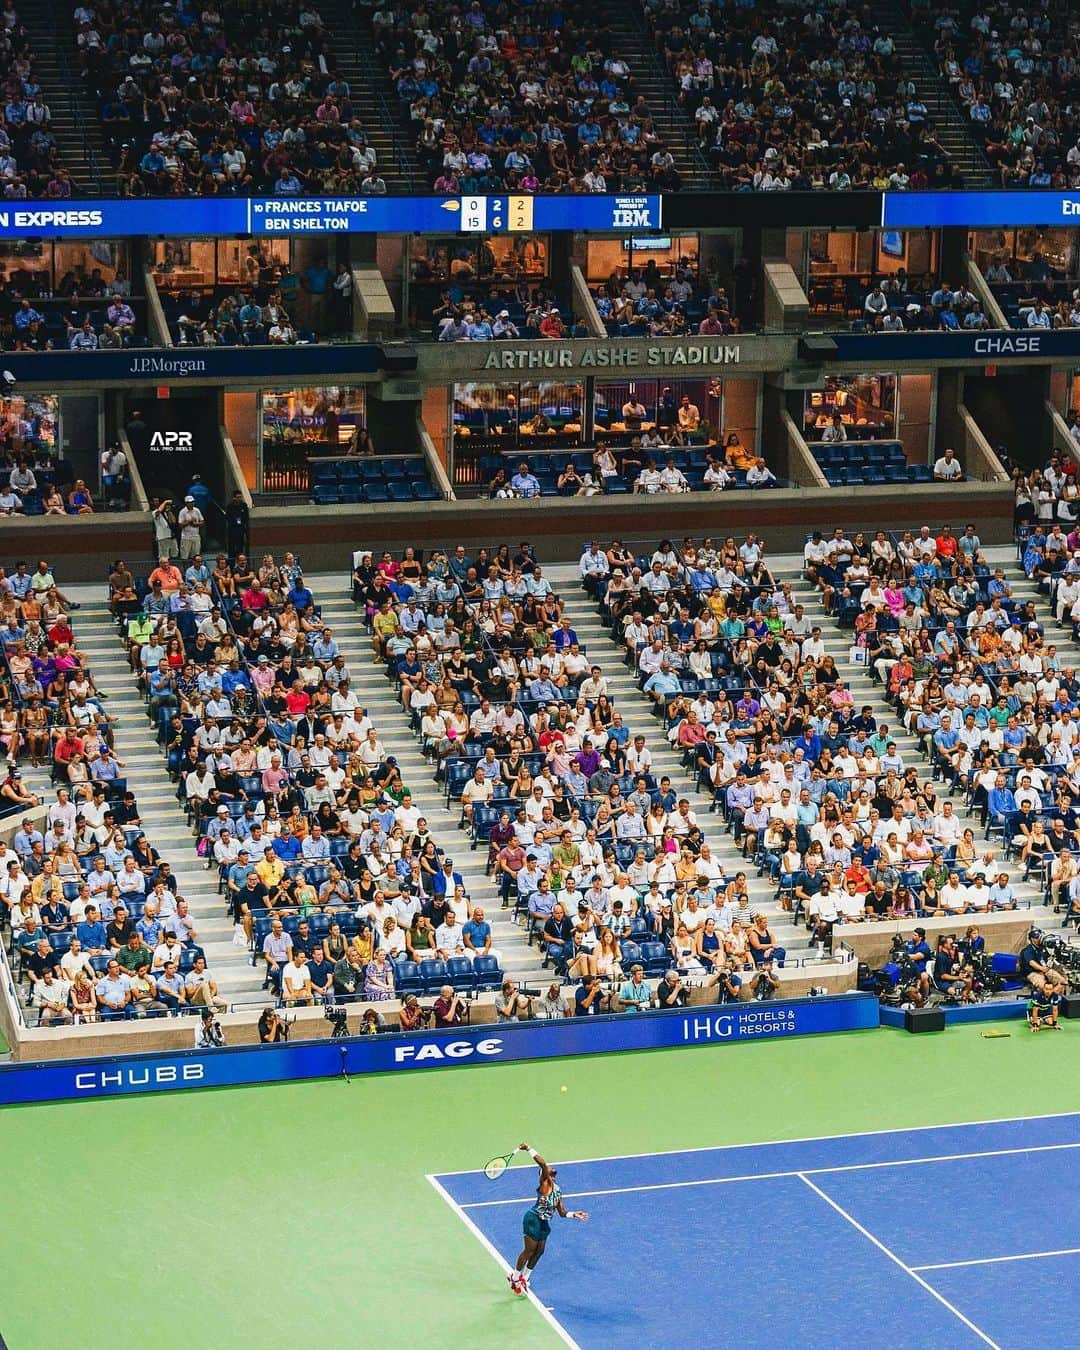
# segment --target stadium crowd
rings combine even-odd
[[[283,198],[331,192],[382,196],[387,191],[361,120],[352,110],[350,85],[336,73],[330,38],[315,5],[276,0],[254,8],[230,1],[200,10],[187,3],[152,9],[135,5],[79,5],[75,11],[75,45],[88,93],[94,102],[116,167],[120,194],[139,196],[250,194],[263,191]]]
[[[322,622],[295,556],[265,557],[255,569],[242,553],[231,561],[221,554],[212,568],[197,554],[185,566],[164,556],[139,589],[119,565],[110,580],[114,608],[161,744],[207,865],[216,869],[239,944],[265,967],[265,982],[288,1007],[349,1000],[383,1001],[413,992],[399,964],[427,953],[440,963],[436,973],[474,988],[491,987],[502,978],[482,908],[472,905],[450,859],[445,859],[397,766],[351,687],[352,675],[329,626]]]
[[[70,623],[70,611],[79,608],[62,593],[46,561],[31,573],[23,563],[0,581],[4,690],[0,738],[8,764],[0,789],[0,808],[8,817],[25,813],[0,862],[0,926],[6,927],[14,967],[42,1027],[175,1013],[184,1009],[222,1006],[188,907],[170,867],[143,832],[139,809],[114,748],[113,723]],[[56,791],[42,819],[36,809],[45,805],[24,781],[18,764],[24,761],[49,769]]]
[[[915,7],[922,26],[939,59],[941,75],[969,120],[972,132],[982,143],[1003,187],[1073,188],[1080,184],[1080,124],[1072,101],[1076,67],[1070,14],[1064,5],[1047,5],[1034,12],[1009,3],[992,6],[967,0],[960,4],[939,8],[922,5]]]
[[[672,4],[643,0],[644,12],[678,90],[678,98],[698,129],[699,140],[722,187],[738,190],[904,190],[960,186],[960,176],[937,139],[928,110],[908,72],[903,71],[892,36],[869,23],[857,7],[843,5],[806,12],[782,4],[724,7],[701,0],[682,0]]]
[[[44,99],[42,88],[34,68],[34,54],[27,30],[13,1],[6,4],[0,18],[0,89],[3,99],[3,115],[0,127],[0,182],[5,200],[46,199],[61,200],[72,196],[71,177],[58,159],[56,141],[51,124],[51,111]]]
[[[460,8],[443,3],[424,4],[415,14],[375,5],[371,21],[375,47],[395,87],[402,117],[433,190],[442,193],[625,193],[677,190],[681,180],[645,96],[634,91],[633,70],[614,47],[602,13],[577,0],[567,4],[542,3],[506,10],[475,2]]]

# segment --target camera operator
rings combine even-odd
[[[201,1013],[200,1022],[194,1032],[194,1046],[198,1049],[221,1048],[226,1044],[222,1027],[215,1017],[215,1011],[211,1008],[204,1008]]]
[[[933,965],[933,954],[929,945],[926,941],[926,929],[921,927],[916,927],[912,936],[903,943],[903,955],[913,964],[915,975],[915,983],[920,999],[919,1007],[930,996],[930,979],[928,966]]]
[[[1033,993],[1056,992],[1061,995],[1067,992],[1067,983],[1065,977],[1050,964],[1049,956],[1044,947],[1042,930],[1036,927],[1030,930],[1027,943],[1020,953],[1019,962],[1019,973],[1021,978],[1026,981]]]
[[[283,1043],[288,1041],[288,1026],[278,1015],[274,1007],[268,1007],[263,1010],[258,1021],[258,1032],[260,1043]]]
[[[947,999],[967,1003],[973,1001],[973,991],[974,973],[970,965],[965,964],[959,952],[954,935],[948,934],[941,936],[938,940],[933,970],[933,981],[935,986]]]
[[[574,1002],[574,1016],[588,1016],[597,1015],[604,1011],[602,1005],[604,997],[603,989],[599,976],[592,974],[585,976],[575,993]]]

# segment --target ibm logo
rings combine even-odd
[[[614,208],[613,213],[613,228],[652,228],[651,213],[649,207],[634,207],[632,208]]]
[[[164,451],[191,452],[193,448],[193,434],[189,432],[178,432],[170,431],[162,432],[156,431],[151,436],[150,447],[151,451]]]

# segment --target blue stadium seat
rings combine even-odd
[[[419,962],[419,973],[425,995],[430,995],[437,992],[445,984],[450,983],[448,968],[446,962],[440,959],[432,959]]]
[[[504,972],[499,966],[497,958],[493,956],[479,956],[474,959],[472,966],[472,974],[476,991],[492,990],[500,988],[504,978]]]
[[[457,992],[471,991],[473,987],[473,962],[467,957],[450,957],[446,962],[447,982],[451,984]]]
[[[394,975],[395,991],[402,999],[409,994],[419,994],[423,992],[423,983],[420,973],[420,969],[417,963],[409,960],[397,960],[394,964]]]

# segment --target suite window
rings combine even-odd
[[[701,237],[696,233],[680,235],[658,235],[634,237],[589,239],[587,255],[587,281],[593,285],[603,284],[615,275],[622,283],[633,271],[643,271],[652,264],[662,280],[672,280],[679,270],[688,270],[696,276],[700,270]]]
[[[831,424],[834,415],[838,414],[850,440],[895,436],[897,408],[897,379],[895,374],[859,374],[851,376],[831,376],[826,379],[823,389],[806,391],[804,414],[804,432],[808,440],[820,440],[823,430]]]
[[[409,244],[410,279],[415,282],[467,286],[482,282],[540,281],[549,276],[550,252],[548,235],[521,235],[468,238],[453,236],[444,239],[412,235]]]

